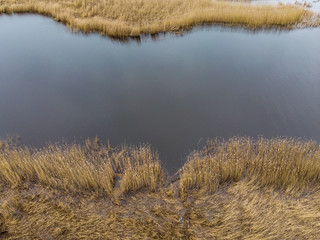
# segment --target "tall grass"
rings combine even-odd
[[[118,37],[137,36],[148,33],[154,34],[160,32],[179,30],[206,23],[212,23],[232,25],[241,25],[250,28],[259,28],[282,27],[291,28],[300,24],[306,26],[314,24],[312,18],[313,14],[300,7],[290,5],[268,6],[256,6],[244,3],[204,0],[98,0],[0,0],[0,13],[37,13],[53,17],[56,20],[67,24],[69,27],[87,32],[99,32],[111,36]],[[320,25],[318,21],[316,25]]]
[[[76,144],[72,145],[52,145],[38,150],[14,146],[5,142],[0,142],[0,183],[16,187],[25,183],[38,184],[58,189],[63,189],[74,193],[93,192],[97,194],[111,196],[116,187],[123,194],[133,191],[134,192],[144,189],[154,191],[166,185],[165,171],[161,166],[158,155],[147,145],[136,147],[123,146],[115,147],[101,145],[97,139],[86,141],[84,146]],[[205,193],[210,193],[214,192],[226,183],[237,182],[241,180],[252,181],[260,187],[270,186],[287,191],[298,191],[320,183],[320,146],[314,141],[300,141],[293,139],[265,139],[253,140],[249,138],[233,138],[228,140],[208,142],[207,146],[190,154],[187,161],[180,171],[179,186],[181,196],[191,190],[196,190]]]
[[[273,140],[262,139],[255,141],[245,138],[234,138],[227,141],[212,141],[203,149],[195,152],[189,156],[189,161],[184,165],[180,179],[180,192],[183,197],[190,190],[195,189],[203,193],[214,192],[221,186],[226,183],[237,182],[241,180],[252,181],[261,187],[267,186],[286,191],[296,190],[295,191],[303,190],[309,186],[320,183],[320,147],[316,142],[310,141],[297,141],[293,139],[271,139]]]
[[[157,155],[151,151],[150,146],[142,146],[138,148],[124,146],[120,148],[115,148],[100,146],[97,141],[87,141],[85,147],[80,145],[62,146],[58,146],[52,145],[41,150],[37,150],[25,148],[11,148],[6,147],[0,150],[0,181],[4,184],[14,186],[18,186],[27,183],[39,183],[44,186],[52,188],[63,189],[75,193],[83,193],[87,192],[111,197],[117,180],[122,194],[126,193],[146,189],[153,191],[163,182],[163,172]]]
[[[225,141],[212,141],[205,147],[190,154],[188,161],[180,170],[180,179],[168,186],[157,154],[148,146],[137,147],[101,145],[97,139],[87,142],[83,145],[51,145],[39,150],[19,147],[12,142],[0,142],[0,239],[64,239],[219,239],[223,240],[244,239],[264,239],[268,240],[287,239],[319,239],[320,233],[320,146],[312,141],[302,141],[291,139],[263,139],[233,138]]]

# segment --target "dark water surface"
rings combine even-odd
[[[48,18],[31,15],[23,16],[0,16],[0,138],[9,135],[18,134],[22,137],[23,143],[39,147],[49,142],[78,140],[97,136],[104,140],[110,140],[112,145],[117,145],[125,142],[129,144],[150,143],[159,153],[161,159],[169,169],[177,169],[186,159],[187,154],[208,138],[239,136],[257,136],[274,137],[278,136],[301,137],[320,141],[320,29],[311,29],[288,32],[276,32],[252,33],[214,28],[206,30],[197,30],[182,37],[165,36],[155,42],[149,39],[138,42],[121,43],[96,35],[73,34],[65,27]]]

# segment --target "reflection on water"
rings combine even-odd
[[[164,41],[164,40],[181,38],[194,33],[201,31],[212,31],[213,29],[217,32],[232,32],[250,34],[255,35],[253,34],[267,33],[272,34],[270,33],[277,34],[294,31],[280,26],[277,28],[273,27],[264,29],[255,29],[245,28],[241,26],[236,26],[228,27],[224,25],[218,24],[212,25],[214,24],[204,24],[202,25],[193,27],[189,29],[182,30],[165,33],[147,34],[142,34],[136,37],[115,37],[103,36],[107,39],[114,43],[119,43],[123,45],[140,44],[152,41],[155,42]],[[90,37],[93,33],[87,33],[77,32],[76,34]]]
[[[49,141],[72,141],[96,136],[115,145],[125,142],[129,144],[149,143],[159,151],[161,158],[171,170],[176,169],[186,160],[185,156],[208,138],[238,136],[257,136],[274,137],[279,136],[302,137],[320,140],[320,43],[320,29],[314,29],[285,32],[267,32],[251,33],[220,28],[202,28],[184,36],[160,35],[155,42],[152,38],[143,38],[138,41],[118,42],[96,35],[73,34],[63,26],[50,19],[37,16],[23,15],[25,16],[0,16],[0,36],[0,136],[20,134],[24,143],[36,146],[41,146]]]
[[[118,43],[122,45],[139,44],[146,43],[151,41],[153,42],[157,42],[172,39],[176,39],[181,38],[194,33],[201,31],[212,31],[213,29],[217,32],[232,32],[249,34],[253,35],[262,33],[277,34],[293,31],[294,30],[283,27],[284,26],[266,28],[262,29],[256,28],[258,29],[254,29],[247,27],[240,26],[235,26],[229,27],[225,25],[216,23],[207,24],[205,23],[200,25],[191,27],[188,29],[180,30],[169,32],[164,32],[152,34],[142,34],[139,36],[119,37],[103,36],[104,39],[110,41],[114,43]],[[69,29],[65,29],[70,32],[70,34],[82,37],[86,36],[89,37],[93,35],[93,33],[84,33],[80,31]]]

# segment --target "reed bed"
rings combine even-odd
[[[205,193],[211,193],[216,191],[222,186],[227,183],[238,182],[244,180],[249,182],[253,182],[260,187],[268,186],[288,192],[293,191],[302,191],[310,187],[320,183],[320,147],[316,142],[310,141],[299,141],[292,139],[271,139],[273,140],[262,139],[255,141],[245,138],[234,138],[227,141],[212,141],[202,150],[196,151],[189,156],[189,160],[182,169],[182,173],[180,179],[180,192],[183,197],[189,190],[195,189],[200,192]]]
[[[138,148],[125,146],[118,148],[112,148],[109,146],[100,146],[98,140],[92,141],[88,140],[84,146],[76,145],[66,146],[50,145],[49,147],[37,150],[26,148],[16,148],[9,147],[4,144],[0,153],[0,180],[2,184],[13,186],[20,186],[26,184],[38,184],[56,189],[62,189],[71,193],[89,193],[98,195],[111,197],[118,182],[118,190],[123,194],[144,189],[155,191],[163,181],[164,175],[157,154],[151,151],[150,146],[142,146]]]
[[[265,139],[233,138],[228,140],[208,142],[207,146],[190,154],[187,162],[179,171],[179,179],[170,182],[165,170],[161,166],[158,156],[147,144],[139,147],[101,145],[97,139],[88,141],[83,145],[51,145],[42,149],[32,149],[18,146],[11,142],[0,142],[0,239],[220,239],[224,240],[239,239],[319,239],[320,235],[320,146],[316,142],[291,139]]]
[[[319,25],[319,22],[314,20],[314,14],[301,7],[291,5],[267,6],[256,6],[245,3],[222,1],[200,0],[92,0],[0,0],[0,13],[36,13],[52,17],[57,21],[64,23],[73,29],[80,30],[84,32],[97,32],[114,37],[119,37],[138,36],[142,34],[153,34],[161,32],[184,30],[196,25],[207,24],[224,24],[233,26],[238,25],[253,29],[260,28],[292,28],[297,27]]]

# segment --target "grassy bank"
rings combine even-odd
[[[288,28],[307,26],[319,25],[319,17],[312,17],[313,14],[300,7],[290,5],[268,6],[257,6],[241,3],[222,1],[200,0],[54,0],[0,0],[0,13],[37,13],[49,16],[68,25],[69,27],[87,32],[97,32],[111,36],[116,37],[138,36],[143,34],[173,31],[184,29],[188,29],[193,26],[204,24],[220,24],[242,26],[253,29],[258,28],[277,28],[281,27]]]
[[[85,145],[51,146],[38,150],[18,147],[4,142],[0,143],[0,239],[320,239],[320,147],[316,142],[286,139],[256,140],[234,138],[227,141],[212,141],[204,148],[190,154],[187,162],[180,170],[175,179],[169,176],[162,167],[157,155],[149,146],[133,147],[113,147],[100,145],[98,141],[87,141]]]

